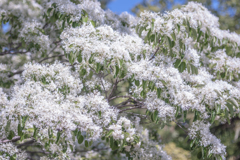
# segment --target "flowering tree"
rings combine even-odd
[[[142,12],[140,18],[123,13],[119,16],[109,10],[105,11],[101,9],[99,2],[92,0],[28,0],[24,1],[12,0],[1,0],[0,5],[0,18],[3,23],[9,22],[11,28],[5,33],[1,32],[0,47],[0,108],[0,159],[26,159],[32,151],[26,151],[26,146],[33,145],[38,146],[41,159],[77,159],[83,156],[90,158],[97,151],[106,150],[105,156],[109,156],[109,151],[129,159],[172,159],[163,151],[160,143],[149,138],[148,130],[141,126],[141,118],[150,120],[158,127],[162,127],[170,122],[174,121],[188,133],[190,148],[200,147],[202,150],[201,157],[213,159],[225,159],[226,154],[225,147],[216,136],[210,133],[209,127],[216,121],[221,122],[229,122],[232,117],[239,116],[240,82],[240,36],[235,33],[219,29],[218,18],[214,16],[204,7],[198,3],[191,2],[181,8],[164,14],[147,12]],[[188,114],[194,114],[193,122],[187,127],[182,125]],[[127,90],[123,90],[119,87],[126,82],[130,85]],[[89,150],[84,156],[79,148]],[[136,114],[135,110],[141,110],[143,114]]]

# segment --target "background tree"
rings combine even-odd
[[[99,0],[100,4],[101,2],[101,6],[104,10],[105,9],[107,8],[107,4],[111,2],[113,0]]]
[[[201,3],[219,18],[220,28],[223,29],[230,30],[235,32],[240,33],[240,2],[233,0],[224,1],[226,0],[190,0]],[[231,120],[231,126],[227,123],[218,125],[212,128],[212,132],[216,134],[219,138],[220,137],[224,144],[227,146],[228,158],[239,159],[240,155],[238,151],[240,150],[240,145],[239,130],[239,126],[240,122],[238,117]],[[132,11],[138,15],[145,10],[157,12],[162,12],[169,11],[175,8],[178,8],[190,1],[184,0],[143,0],[143,2],[135,6]],[[164,139],[168,139],[168,142],[174,141],[178,147],[182,147],[188,151],[188,146],[183,143],[179,143],[178,137],[174,140],[174,136],[170,137],[168,133],[168,138],[164,136],[166,134],[162,133]],[[176,131],[177,133],[181,132],[178,127]],[[192,158],[197,155],[193,152]]]
[[[229,29],[230,31],[234,31],[238,33],[240,33],[240,5],[239,1],[235,0],[190,0],[201,3],[207,8],[214,14],[218,17],[219,17],[220,28],[225,30]],[[168,11],[174,9],[172,8],[181,7],[179,6],[185,4],[190,1],[186,0],[143,0],[143,2],[135,6],[132,10],[135,13],[139,15],[142,11],[146,10],[150,10],[155,12],[159,12],[163,13],[164,11]]]

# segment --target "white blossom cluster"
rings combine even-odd
[[[134,139],[133,135],[137,133],[135,133],[135,129],[133,128],[132,127],[131,121],[123,117],[121,117],[117,122],[116,124],[112,125],[109,126],[110,131],[112,128],[113,132],[112,134],[115,140],[116,139],[124,139],[124,135],[122,130],[122,126],[125,129],[128,134],[128,137],[126,139],[127,142],[132,142]]]
[[[106,25],[95,28],[90,24],[86,24],[81,27],[77,28],[73,28],[67,29],[61,33],[61,38],[63,41],[63,46],[67,52],[74,51],[81,51],[83,59],[89,60],[92,54],[96,62],[103,64],[105,60],[113,59],[113,63],[117,61],[117,59],[122,59],[125,61],[131,61],[130,53],[136,56],[143,52],[144,45],[143,40],[136,36],[126,35],[122,35],[118,32],[114,31],[111,27]],[[149,49],[150,51],[150,46]]]
[[[38,52],[36,51],[42,52],[46,52],[50,50],[50,48],[51,40],[50,40],[48,35],[44,35],[44,34],[38,30],[41,30],[43,26],[42,23],[34,21],[32,22],[24,22],[23,25],[24,26],[20,32],[20,37],[24,39],[26,43],[28,43],[30,42],[41,46],[39,50],[38,50],[35,48],[31,49],[32,52]]]
[[[3,160],[10,159],[10,157],[14,157],[14,155],[17,159],[22,160],[26,159],[27,158],[27,154],[23,152],[20,151],[22,150],[16,149],[18,148],[11,143],[7,143],[5,144],[0,144],[1,145],[0,152],[2,152],[5,154],[1,155],[0,154],[0,159]]]
[[[43,5],[42,7],[36,0],[30,0],[22,1],[14,0],[10,1],[6,0],[1,0],[0,5],[0,13],[2,13],[7,17],[9,17],[9,14],[13,14],[15,16],[20,18],[18,19],[22,21],[22,22],[27,18],[35,18],[39,16],[40,13],[41,15],[41,10],[43,9]]]
[[[140,133],[140,138],[142,142],[145,147],[144,148],[136,147],[135,150],[137,150],[136,157],[134,158],[139,159],[147,160],[152,159],[157,159],[161,157],[162,160],[172,160],[172,158],[163,150],[163,146],[159,145],[160,144],[156,142],[149,139],[149,130],[145,128],[142,127],[139,122],[140,122],[140,118],[139,117],[135,117],[135,126],[138,133]]]
[[[162,149],[158,143],[149,139],[148,131],[141,126],[138,119],[136,124],[132,123],[130,118],[123,117],[122,113],[128,114],[130,109],[146,109],[152,113],[157,113],[157,118],[162,122],[177,120],[177,115],[188,111],[200,114],[189,130],[189,138],[198,140],[201,146],[210,148],[209,153],[224,158],[226,153],[224,145],[209,131],[210,121],[214,113],[218,113],[218,118],[223,122],[239,113],[240,85],[239,81],[240,67],[239,53],[240,38],[238,34],[225,31],[219,29],[218,19],[199,3],[191,2],[181,8],[162,14],[145,11],[137,18],[123,12],[119,17],[110,10],[104,11],[97,0],[80,0],[76,2],[69,0],[46,0],[42,1],[28,0],[22,2],[14,0],[2,0],[0,4],[0,19],[13,18],[14,22],[19,22],[19,25],[11,24],[18,37],[11,42],[16,45],[9,53],[7,47],[2,53],[5,57],[20,64],[13,67],[9,64],[0,62],[0,77],[9,78],[16,73],[18,68],[22,69],[22,60],[31,62],[25,64],[18,82],[10,88],[11,92],[5,93],[5,88],[0,88],[0,139],[15,135],[31,135],[36,133],[37,142],[42,145],[45,151],[56,155],[55,159],[66,159],[72,156],[76,141],[87,143],[93,141],[97,141],[101,138],[106,139],[112,149],[128,154],[136,159],[171,159]],[[121,81],[130,83],[129,93],[118,96],[118,85]],[[12,155],[18,152],[11,143],[0,144],[0,150]],[[113,104],[112,100],[120,97],[128,99],[126,103]],[[87,158],[98,156],[95,152],[91,151],[84,155]],[[18,56],[14,54],[19,47],[20,54],[28,53],[24,56]],[[4,73],[7,68],[14,68],[9,74]],[[38,64],[48,59],[50,64]],[[51,58],[58,58],[58,61],[50,61]],[[51,158],[44,156],[40,159],[46,159]],[[11,12],[15,17],[11,18]]]
[[[193,123],[191,128],[189,128],[189,135],[191,139],[198,138],[196,137],[201,137],[200,144],[200,145],[205,147],[210,146],[210,154],[221,155],[222,159],[225,159],[224,156],[226,153],[225,148],[226,150],[226,146],[223,145],[217,137],[210,133],[209,126],[210,128],[210,124],[208,122],[207,124],[202,121],[197,121]]]
[[[209,63],[214,64],[214,69],[215,71],[219,71],[223,72],[227,69],[230,72],[240,73],[240,68],[239,64],[240,62],[240,58],[232,57],[228,56],[224,50],[219,50],[214,53],[213,54],[214,58],[210,60],[209,59]]]

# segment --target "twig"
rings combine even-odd
[[[176,121],[176,120],[173,121],[182,129],[187,133],[189,132],[184,128],[177,122]]]
[[[5,138],[1,140],[0,141],[0,145],[2,143],[15,142],[21,139],[21,137],[20,136],[16,136],[12,138],[12,140],[5,139]]]
[[[117,108],[130,107],[138,106],[139,105],[120,105],[122,106],[118,106]],[[140,107],[141,106],[139,106],[139,107]]]
[[[35,139],[31,139],[31,140],[25,142],[18,145],[17,144],[17,148],[19,148],[23,146],[31,144],[35,142],[36,140]]]
[[[153,59],[158,51],[159,51],[160,47],[159,45],[156,51],[155,51],[153,55],[149,60],[149,61]],[[159,44],[161,41],[162,40],[159,40]]]
[[[108,102],[111,97],[118,84],[118,80],[116,78],[115,83],[112,90],[111,91],[108,97]]]
[[[143,108],[135,107],[131,107],[133,108],[128,108],[120,111],[119,113],[120,113],[124,112],[128,110],[139,109],[146,109],[148,108]]]
[[[38,63],[40,63],[46,60],[57,57],[61,57],[65,55],[54,55],[56,56],[47,57],[39,61]]]

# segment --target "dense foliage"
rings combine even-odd
[[[105,159],[116,156],[131,159],[171,159],[162,148],[162,143],[149,137],[149,131],[141,125],[144,118],[154,123],[156,127],[163,127],[171,122],[175,122],[179,126],[188,134],[189,145],[192,149],[201,148],[199,158],[220,159],[226,159],[226,148],[215,135],[211,133],[209,129],[214,122],[230,122],[231,118],[240,116],[239,102],[240,98],[240,35],[219,29],[218,19],[199,3],[191,2],[180,8],[164,14],[145,11],[141,13],[139,18],[123,13],[119,16],[109,10],[105,11],[101,9],[100,3],[94,0],[27,0],[23,1],[13,0],[2,0],[0,4],[1,23],[9,23],[10,29],[6,32],[1,32],[0,47],[0,151],[0,159],[24,159],[29,158],[36,152],[41,159],[79,159],[83,157],[88,159],[92,157]],[[193,122],[186,119],[188,114],[194,114]],[[130,86],[125,91],[121,86],[126,83]],[[27,149],[29,145],[36,148],[34,151]],[[144,111],[137,114],[135,110]]]
[[[219,17],[220,28],[223,29],[227,30],[234,31],[239,34],[240,32],[240,4],[238,0],[191,0],[191,1],[198,2],[202,3],[205,7],[211,11],[215,16]],[[188,3],[189,1],[190,0],[142,0],[142,2],[136,5],[132,10],[135,13],[140,14],[142,11],[147,10],[158,12],[162,12],[170,10],[173,8],[179,7]]]

